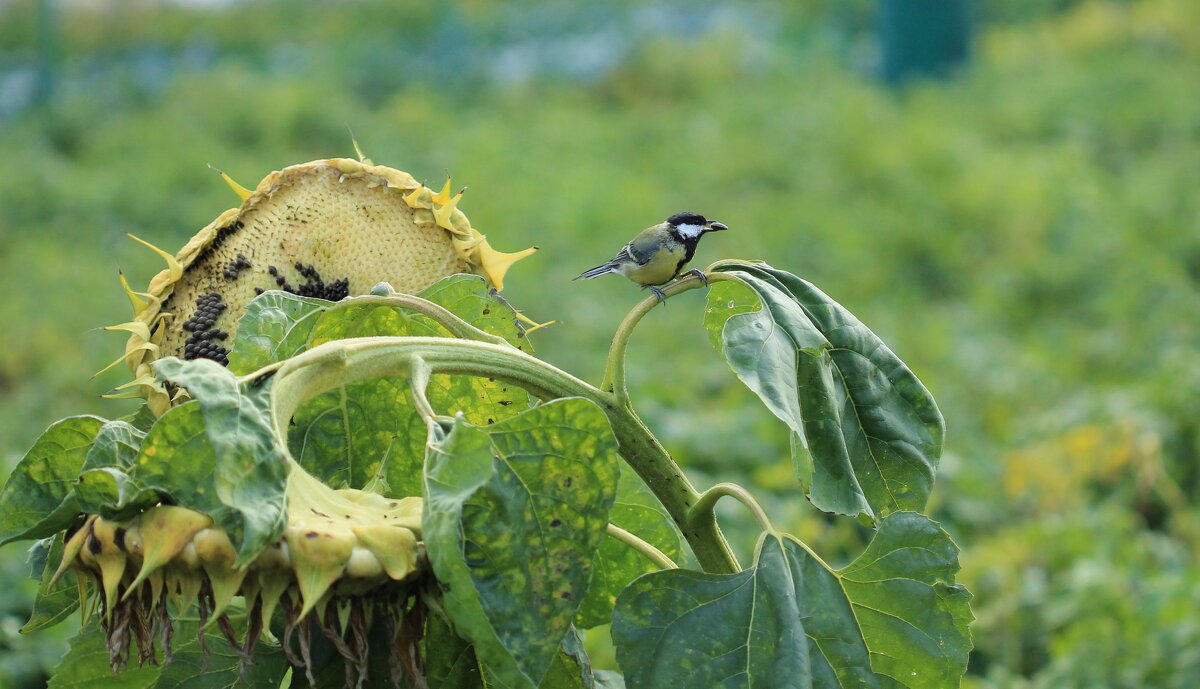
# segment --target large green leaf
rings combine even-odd
[[[135,650],[129,666],[115,675],[111,669],[103,631],[94,622],[72,638],[70,648],[52,674],[47,689],[272,689],[279,686],[288,667],[282,651],[277,647],[261,643],[256,646],[252,664],[242,669],[239,658],[229,647],[224,637],[214,629],[206,634],[207,655],[201,648],[197,638],[197,622],[185,621],[176,624],[172,663],[137,667]],[[244,635],[244,620],[232,617],[235,632]]]
[[[393,497],[420,495],[420,472],[426,431],[424,422],[415,412],[410,399],[407,380],[399,378],[379,378],[348,384],[318,396],[302,405],[295,415],[289,431],[289,444],[294,458],[309,472],[331,486],[361,488],[371,483]]]
[[[186,389],[196,401],[171,410],[155,424],[143,442],[135,478],[147,486],[170,494],[182,505],[207,513],[228,532],[238,551],[238,566],[252,560],[263,548],[280,537],[286,524],[284,492],[290,466],[274,432],[268,405],[269,384],[240,385],[234,375],[219,364],[205,359],[189,362],[170,357],[155,364],[159,376]]]
[[[489,677],[502,686],[525,689],[538,686],[547,673],[583,599],[592,573],[594,556],[603,539],[618,480],[616,444],[604,413],[592,403],[581,399],[562,399],[540,406],[492,426],[477,428],[459,418],[448,436],[432,444],[426,458],[423,527],[428,555],[445,597],[445,608],[459,634],[471,641]]]
[[[340,387],[311,400],[298,410],[288,437],[293,456],[308,471],[331,485],[360,488],[373,482],[395,496],[420,495],[426,429],[413,406],[405,379],[373,379]],[[373,336],[450,336],[448,332],[430,318],[410,310],[393,306],[375,296],[350,298],[319,314],[310,333],[310,346],[345,338]],[[528,406],[528,397],[522,389],[484,378],[436,375],[425,392],[435,409],[451,414],[462,412],[469,421],[480,426],[508,418]],[[516,346],[524,343],[510,306],[487,289],[484,281],[476,276],[458,275],[440,281],[418,295],[442,306],[478,328],[503,337]]]
[[[737,282],[717,282],[709,294],[705,322],[710,334],[720,333],[720,349],[736,374],[792,432],[796,474],[811,502],[822,510],[877,519],[897,510],[924,510],[942,449],[945,425],[934,400],[917,378],[883,342],[854,316],[807,281],[760,263],[722,262],[713,270],[736,278]]]
[[[57,421],[44,432],[13,470],[0,494],[0,545],[17,540],[44,538],[64,529],[80,511],[73,489],[88,452],[106,420],[93,416],[74,416]]]
[[[187,641],[174,649],[172,662],[163,666],[160,674],[152,689],[272,689],[280,686],[288,665],[281,648],[271,644],[257,643],[252,658],[254,662],[243,667],[238,656],[229,646],[225,637],[214,629],[206,633],[207,655],[197,641],[197,623],[189,621],[177,625],[175,638]],[[244,618],[230,617],[238,639],[244,639],[246,626]],[[294,687],[303,686],[293,682]]]
[[[125,420],[109,421],[100,429],[83,465],[75,490],[76,497],[81,511],[90,514],[100,514],[108,519],[121,520],[130,518],[142,510],[157,503],[161,497],[155,491],[141,484],[130,475],[136,465],[136,460],[145,433]]]
[[[76,575],[73,570],[67,570],[52,587],[50,581],[63,557],[64,549],[63,534],[44,539],[49,542],[49,548],[45,553],[40,569],[36,565],[34,571],[39,582],[30,618],[20,630],[24,634],[55,626],[79,607],[79,591]],[[37,547],[42,547],[44,543],[40,542]]]
[[[941,527],[921,514],[898,511],[885,518],[871,543],[853,563],[840,570],[831,569],[792,536],[766,532],[760,540],[753,568],[729,576],[680,570],[665,570],[639,578],[618,599],[612,632],[618,659],[630,688],[697,686],[845,689],[852,687],[905,687],[909,689],[939,689],[958,686],[970,648],[970,594],[953,580],[958,569],[957,548]]]
[[[239,321],[229,356],[229,370],[238,375],[245,375],[272,363],[288,359],[308,348],[311,332],[322,312],[334,303],[324,300],[300,296],[273,290],[260,295],[251,301]]]
[[[638,551],[611,535],[607,535],[597,554],[592,579],[586,596],[575,622],[576,626],[583,629],[610,623],[617,596],[638,576],[657,570],[658,566]],[[610,513],[610,522],[640,537],[677,562],[683,556],[682,538],[673,520],[643,481],[631,470],[626,467],[621,470],[616,499]]]
[[[717,575],[687,570],[666,570],[644,576],[633,583],[618,599],[612,631],[619,663],[630,687],[741,687],[757,689],[809,689],[812,685],[810,664],[797,597],[787,579],[787,569],[778,540],[770,539],[757,555],[755,567],[733,575]]]

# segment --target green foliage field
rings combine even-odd
[[[610,257],[636,230],[685,208],[719,219],[734,230],[707,238],[696,263],[727,257],[764,258],[815,283],[862,318],[912,367],[937,398],[948,423],[947,450],[933,497],[936,516],[963,548],[961,581],[975,594],[974,650],[965,687],[1187,687],[1200,672],[1200,610],[1195,591],[1200,545],[1200,226],[1200,7],[1190,0],[1090,1],[1054,13],[1010,9],[979,34],[974,64],[955,79],[887,91],[854,65],[855,39],[831,39],[818,12],[776,8],[777,30],[761,33],[751,24],[694,36],[671,34],[638,38],[613,69],[587,80],[551,74],[504,85],[409,62],[395,70],[387,31],[374,29],[356,43],[354,18],[378,27],[413,17],[412,35],[438,32],[439,18],[415,9],[385,12],[372,2],[320,30],[267,24],[282,13],[255,15],[249,48],[236,49],[239,21],[231,12],[206,14],[203,25],[220,57],[149,90],[134,82],[117,93],[64,92],[51,109],[0,120],[0,324],[0,467],[10,468],[45,426],[66,414],[115,409],[96,396],[123,381],[123,371],[87,378],[122,352],[122,337],[92,329],[128,316],[116,269],[143,285],[159,267],[158,258],[125,238],[126,231],[173,249],[236,200],[207,163],[251,187],[271,169],[316,158],[352,155],[345,127],[351,125],[370,157],[438,185],[448,170],[468,191],[461,207],[501,250],[539,244],[542,253],[512,269],[505,295],[535,319],[562,321],[532,336],[539,355],[596,383],[615,323],[642,292],[618,278],[571,284],[570,277]],[[787,438],[710,350],[702,325],[703,297],[690,292],[651,314],[631,346],[630,388],[651,425],[679,460],[704,481],[750,477],[758,490],[794,496]],[[0,549],[0,585],[24,591],[0,602],[0,687],[38,686],[60,647],[18,635],[33,590],[19,548]],[[780,497],[766,506],[780,525],[847,563],[869,536],[846,520],[829,520],[806,503]],[[347,62],[310,60],[303,74],[273,71],[267,46],[284,46],[292,29],[356,56],[354,79],[341,78]],[[182,46],[181,18],[131,12],[117,26],[146,28],[161,18],[163,51]],[[116,54],[130,34],[110,28],[88,43],[69,28],[66,52]],[[497,9],[485,1],[456,9],[467,39],[484,41]],[[18,2],[0,25],[5,60],[24,51],[15,23],[32,15]],[[827,21],[859,21],[862,2]],[[734,545],[747,555],[755,545],[749,535]]]

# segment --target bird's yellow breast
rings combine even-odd
[[[674,278],[678,272],[680,264],[686,257],[686,250],[684,246],[678,244],[673,246],[659,246],[646,264],[638,266],[633,264],[624,269],[624,275],[634,282],[644,285],[659,285],[667,282]]]

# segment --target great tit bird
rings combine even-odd
[[[620,274],[652,291],[660,301],[665,302],[665,295],[657,286],[669,282],[678,276],[683,268],[693,257],[700,239],[705,233],[729,229],[723,223],[708,220],[698,213],[684,212],[670,216],[663,222],[643,230],[612,259],[606,263],[586,271],[574,279],[591,279],[611,273]],[[705,279],[702,271],[692,270],[701,280]]]

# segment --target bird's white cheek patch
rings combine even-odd
[[[685,238],[691,238],[699,236],[703,231],[703,226],[692,224],[683,224],[676,227],[679,235]]]

